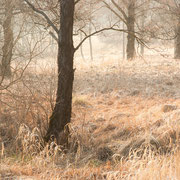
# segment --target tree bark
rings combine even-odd
[[[176,59],[180,59],[180,20],[179,18],[179,22],[177,26],[175,31],[176,33],[175,43],[174,52],[174,58]]]
[[[56,103],[54,109],[50,118],[49,126],[45,139],[46,142],[54,138],[56,139],[58,144],[66,147],[68,144],[68,139],[69,131],[67,126],[71,119],[72,103],[72,94],[74,75],[73,63],[74,55],[75,49],[74,51],[73,40],[73,25],[74,7],[75,5],[74,0],[61,0],[60,3],[60,27],[58,41],[58,83],[56,99]]]
[[[130,0],[130,3],[128,7],[128,11],[127,26],[128,33],[127,38],[127,50],[126,48],[127,54],[127,59],[130,60],[134,58],[135,52],[135,35],[134,31],[135,17],[135,4],[134,0]]]
[[[13,44],[13,32],[12,27],[13,9],[12,0],[6,0],[5,3],[5,19],[3,23],[4,39],[4,44],[2,48],[3,55],[2,58],[0,68],[0,75],[3,76],[10,77],[11,75],[11,66],[10,68],[12,58]]]

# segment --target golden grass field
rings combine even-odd
[[[63,153],[60,147],[53,145],[42,149],[41,138],[47,129],[48,121],[54,103],[56,87],[56,74],[53,68],[42,69],[37,72],[33,71],[31,67],[27,70],[22,79],[8,89],[1,92],[0,113],[0,156],[1,160],[0,165],[0,179],[37,179],[52,180],[59,179],[96,180],[100,179],[115,180],[121,179],[154,180],[176,180],[180,179],[180,151],[179,147],[180,141],[179,137],[180,133],[180,61],[160,56],[155,56],[151,55],[144,58],[137,58],[132,61],[121,61],[118,66],[116,60],[107,60],[97,63],[93,62],[89,63],[85,62],[75,64],[76,68],[74,87],[73,100],[72,121],[69,126],[71,130],[71,148],[69,152]]]

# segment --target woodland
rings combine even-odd
[[[118,180],[122,179],[143,180],[180,180],[180,0],[0,0],[0,7],[0,180],[66,180]]]

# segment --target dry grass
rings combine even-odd
[[[71,133],[71,150],[66,154],[62,152],[60,147],[55,144],[42,148],[44,146],[42,138],[47,128],[48,118],[51,113],[55,97],[56,77],[53,72],[46,70],[37,73],[29,71],[27,71],[23,79],[16,84],[12,86],[7,90],[1,92],[0,113],[0,144],[1,151],[0,178],[5,180],[5,177],[20,177],[34,179],[136,179],[180,179],[180,160],[179,143],[180,127],[179,123],[180,115],[180,75],[179,62],[171,59],[160,59],[153,58],[147,59],[147,63],[139,59],[129,62],[124,62],[118,67],[108,63],[104,63],[104,66],[99,65],[95,65],[89,68],[83,65],[77,65],[77,69],[74,87],[72,121],[70,125]]]

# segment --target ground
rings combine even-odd
[[[112,59],[95,62],[75,62],[76,69],[73,96],[73,100],[72,121],[70,125],[71,133],[71,150],[67,153],[60,152],[60,147],[55,145],[49,148],[41,149],[41,135],[46,131],[48,118],[51,113],[55,96],[56,82],[57,80],[54,68],[42,69],[36,73],[32,66],[27,69],[23,79],[11,87],[9,91],[5,91],[1,92],[0,123],[1,156],[0,173],[0,179],[109,179],[180,179],[180,170],[179,134],[180,130],[180,61],[171,58],[157,55],[148,55],[143,58],[137,58],[132,61],[120,60],[118,64],[117,59]]]

